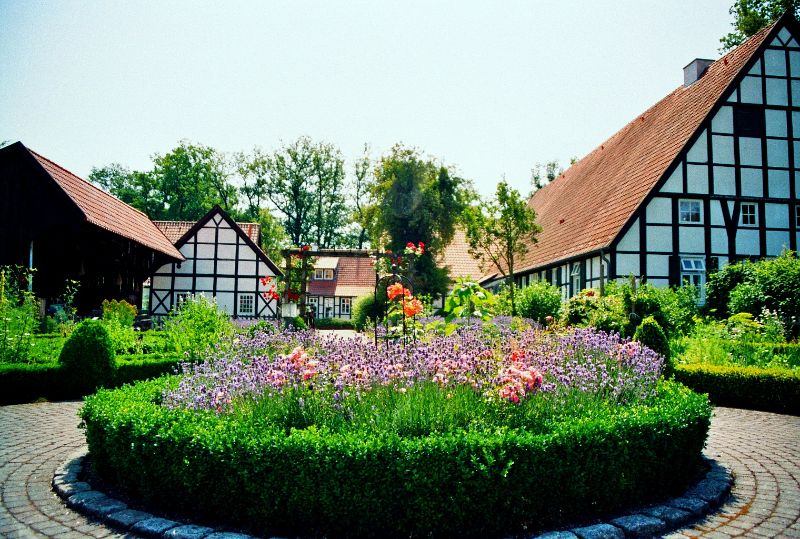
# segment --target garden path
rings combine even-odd
[[[695,537],[722,538],[734,536],[755,537],[800,537],[800,417],[717,407],[713,420],[706,454],[734,471],[736,479],[730,499],[715,513],[687,528],[667,536],[672,538]],[[83,430],[78,429],[79,420],[76,415],[81,402],[62,402],[0,406],[0,537],[16,538],[41,537],[76,538],[133,537],[108,528],[68,509],[51,490],[51,481],[55,469],[84,444]]]

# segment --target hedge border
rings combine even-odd
[[[450,537],[455,529],[463,536],[483,536],[557,527],[579,520],[585,521],[629,507],[662,500],[683,491],[699,470],[711,412],[707,399],[673,383],[656,404],[615,411],[614,418],[593,416],[562,424],[544,436],[515,431],[449,433],[419,438],[365,437],[360,434],[327,434],[311,429],[283,433],[209,413],[169,410],[156,404],[166,383],[160,380],[111,391],[101,391],[89,398],[81,412],[96,473],[136,498],[170,511],[200,513],[215,521],[265,535],[394,536],[429,534]]]
[[[43,399],[52,401],[80,399],[86,393],[64,384],[65,378],[58,362],[47,364],[0,364],[0,405],[25,403]],[[150,379],[173,373],[181,360],[179,356],[172,355],[166,357],[150,358],[139,356],[117,356],[117,369],[114,386]]]
[[[699,393],[706,393],[713,404],[720,406],[742,408],[794,415],[800,415],[800,369],[788,369],[709,365],[699,364],[680,364],[675,367],[674,379]]]

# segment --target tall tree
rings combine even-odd
[[[348,211],[345,195],[345,175],[344,162],[340,150],[331,144],[325,143],[318,143],[311,146],[312,156],[312,169],[313,173],[312,186],[315,195],[313,221],[312,225],[315,238],[315,244],[320,248],[334,248],[342,246],[343,240],[343,230],[348,221]]]
[[[164,197],[164,218],[171,220],[197,220],[217,203],[227,212],[234,212],[237,205],[237,189],[229,181],[229,175],[224,155],[207,146],[182,141],[175,149],[163,155],[156,154],[153,158],[154,166],[153,174]]]
[[[280,267],[283,265],[283,257],[281,251],[285,248],[289,246],[289,239],[279,219],[274,216],[268,209],[262,208],[259,213],[257,221],[261,227],[261,240],[260,245],[263,250],[274,263]]]
[[[369,145],[365,143],[363,153],[354,163],[353,169],[354,177],[350,189],[350,194],[352,201],[352,222],[357,228],[353,242],[353,246],[359,249],[363,249],[367,243],[370,227],[368,223],[367,213],[366,209],[369,204],[369,197],[375,180],[372,171],[372,164]]]
[[[736,0],[729,10],[730,14],[734,16],[734,20],[732,24],[734,31],[729,33],[720,39],[722,45],[721,52],[729,51],[742,43],[749,37],[776,20],[786,11],[791,11],[796,19],[800,16],[800,0]]]
[[[446,268],[437,268],[436,257],[452,239],[457,221],[472,193],[467,181],[456,176],[449,168],[429,159],[422,158],[417,150],[396,145],[378,164],[375,170],[375,182],[371,189],[373,203],[364,210],[365,224],[369,225],[373,246],[382,246],[395,252],[402,252],[407,243],[425,242],[426,252],[417,259],[415,267],[415,287],[418,293],[445,294],[449,280]]]
[[[506,279],[510,293],[512,315],[516,316],[516,309],[514,275],[517,260],[527,254],[529,243],[535,243],[537,234],[541,231],[541,227],[535,223],[536,213],[529,207],[518,191],[510,187],[504,180],[497,184],[495,197],[466,208],[463,217],[470,254],[480,261],[482,270],[486,271],[490,267],[494,267]]]

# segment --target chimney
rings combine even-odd
[[[701,78],[710,65],[714,62],[714,60],[697,58],[683,68],[684,74],[684,86],[688,87],[700,78]]]

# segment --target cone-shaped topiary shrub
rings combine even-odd
[[[670,352],[668,340],[664,331],[653,316],[649,316],[644,318],[634,333],[633,340],[641,343],[664,357],[664,366],[661,373],[666,377],[671,376],[674,371],[670,356]]]
[[[60,355],[59,360],[64,377],[64,383],[74,390],[84,394],[92,392],[99,387],[107,387],[113,384],[117,368],[114,349],[109,333],[102,323],[98,320],[85,320],[78,325],[64,345]]]

